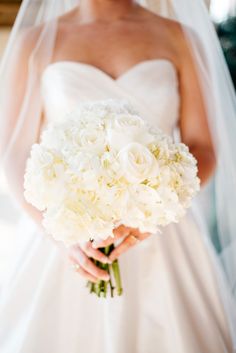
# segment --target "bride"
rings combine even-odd
[[[208,109],[205,98],[212,93],[206,81],[202,90],[200,75],[195,61],[196,57],[186,38],[186,33],[190,32],[190,36],[198,36],[177,20],[160,15],[174,12],[170,1],[150,1],[144,6],[134,0],[87,0],[75,1],[63,11],[56,11],[61,1],[44,3],[44,18],[32,0],[28,4],[35,26],[19,26],[27,7],[25,0],[14,28],[21,33],[14,32],[3,64],[5,77],[1,113],[5,120],[2,126],[1,150],[5,150],[5,172],[12,190],[25,212],[17,229],[21,242],[21,246],[14,261],[0,301],[0,347],[2,353],[63,353],[68,352],[105,353],[221,353],[234,351],[233,316],[234,304],[220,265],[199,216],[196,204],[179,223],[167,226],[161,236],[144,234],[137,230],[121,226],[114,230],[114,236],[103,242],[94,244],[90,242],[78,244],[67,249],[46,236],[41,225],[42,214],[24,201],[23,194],[23,179],[25,162],[32,144],[38,140],[41,132],[50,121],[58,119],[79,102],[113,98],[128,99],[146,120],[173,136],[179,130],[179,136],[197,159],[201,184],[206,185],[213,175],[217,165]],[[85,286],[87,279],[95,282],[99,279],[108,280],[109,276],[105,271],[96,267],[90,257],[107,263],[119,257],[124,293],[121,297],[102,299],[90,294]],[[98,248],[119,241],[118,245],[108,258]],[[200,45],[196,52],[202,54]]]

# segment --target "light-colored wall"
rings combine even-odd
[[[4,28],[6,27],[2,28],[0,26],[0,57],[1,57],[7,41],[9,36],[10,30],[10,28]]]

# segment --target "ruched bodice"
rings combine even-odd
[[[173,130],[177,123],[179,114],[179,101],[178,80],[176,68],[171,61],[164,59],[154,59],[140,62],[128,70],[116,79],[111,78],[109,75],[94,66],[83,63],[71,61],[61,61],[52,63],[47,66],[42,75],[41,90],[46,120],[62,119],[66,113],[71,111],[80,102],[103,99],[114,98],[118,98],[127,99],[140,114],[145,119],[153,126],[157,126],[167,133],[172,134]]]

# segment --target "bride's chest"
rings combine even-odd
[[[178,120],[180,99],[179,94],[177,73],[175,67],[170,61],[163,59],[153,59],[144,61],[137,64],[116,79],[114,79],[99,69],[91,65],[72,61],[63,61],[50,64],[45,70],[41,78],[41,91],[46,121],[56,120],[64,118],[65,114],[71,111],[81,102],[112,98],[125,99],[129,101],[145,120],[151,124],[157,126],[162,129],[167,133],[172,134]]]

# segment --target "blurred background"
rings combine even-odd
[[[206,3],[220,39],[224,54],[229,67],[233,82],[236,88],[236,0],[205,0]],[[11,258],[10,254],[12,250],[11,244],[20,243],[19,239],[15,239],[18,235],[13,233],[13,229],[11,228],[12,220],[17,222],[18,216],[17,207],[13,201],[9,197],[10,191],[7,186],[4,176],[0,172],[0,256],[0,287],[4,277],[9,259]],[[11,29],[19,9],[21,2],[20,0],[0,0],[0,61]]]

